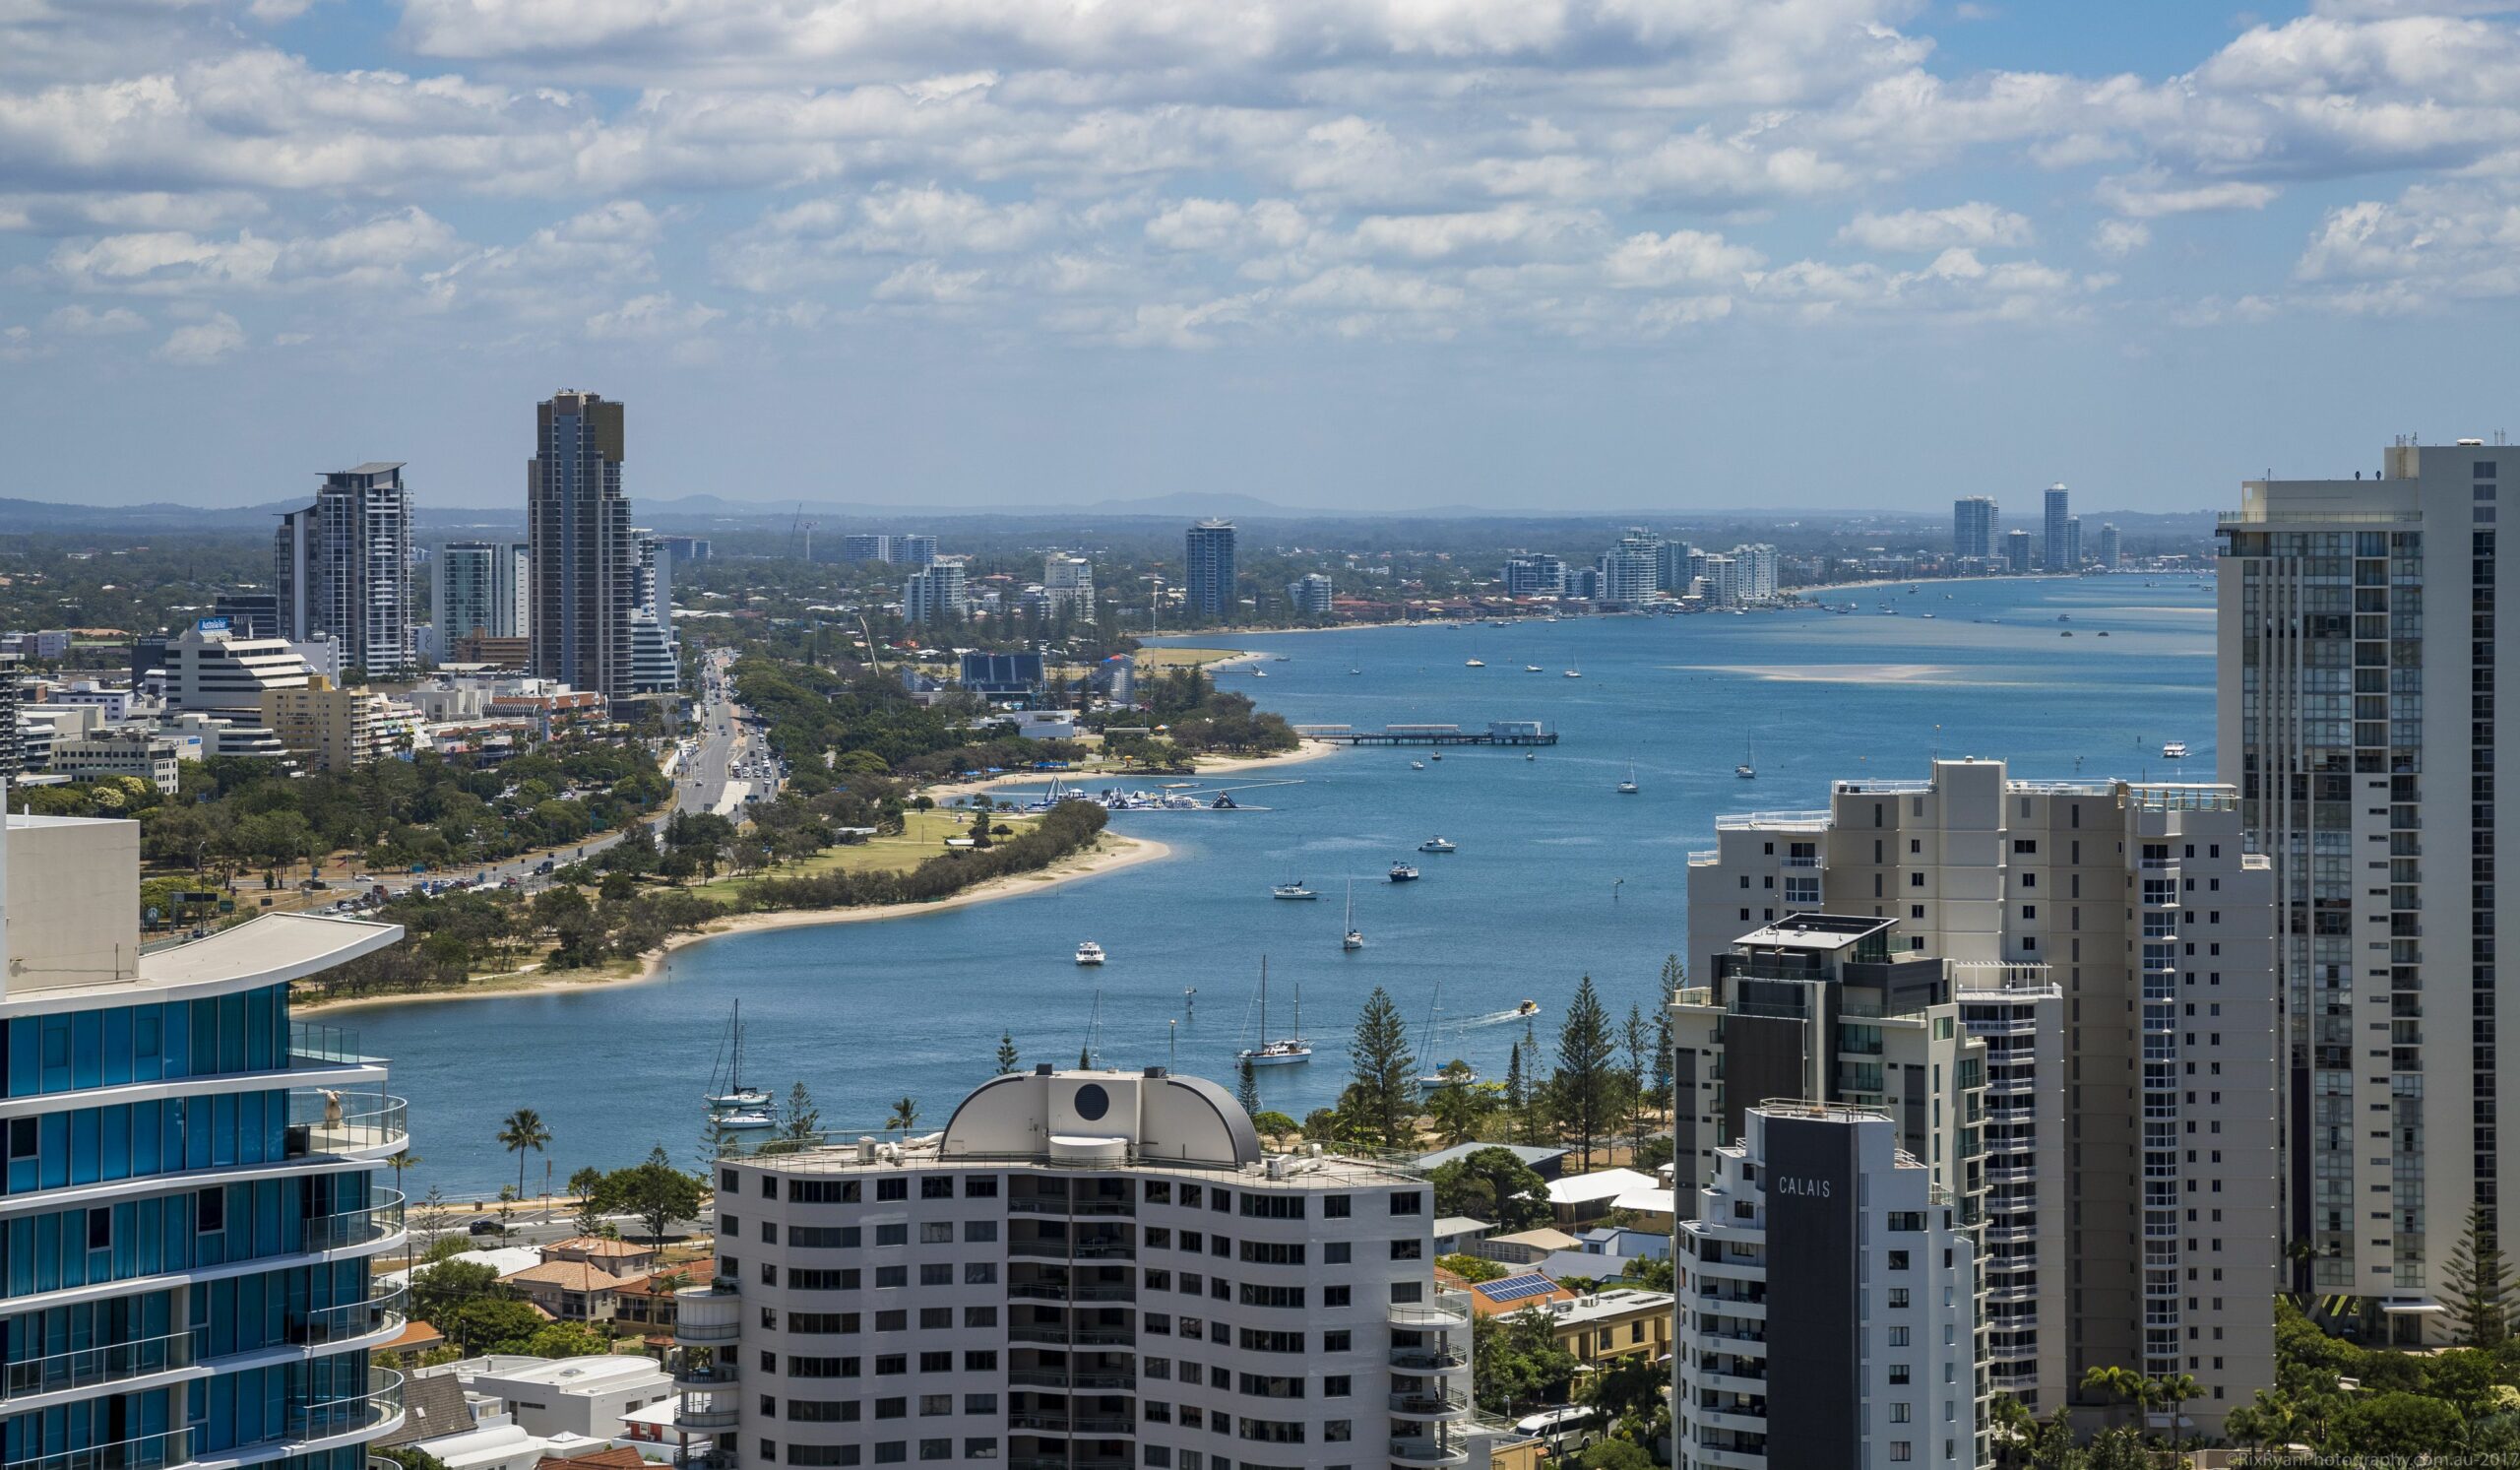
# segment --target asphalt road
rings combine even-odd
[[[711,811],[729,816],[739,814],[747,793],[775,791],[775,784],[739,779],[735,769],[757,751],[767,760],[767,745],[739,722],[740,707],[731,702],[727,671],[734,656],[728,651],[716,651],[707,656],[702,667],[702,691],[696,702],[697,739],[690,755],[675,775],[673,809],[681,814]],[[381,884],[397,895],[427,879],[472,881],[479,875],[498,885],[513,875],[528,893],[548,884],[536,870],[546,856],[559,867],[601,852],[621,840],[620,832],[596,835],[582,845],[472,868],[418,874],[365,875],[367,881],[352,885],[362,892]]]

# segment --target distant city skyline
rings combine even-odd
[[[1968,493],[2022,506],[2055,480],[2101,511],[2227,504],[2244,478],[2366,467],[2374,435],[2491,436],[2510,410],[2494,344],[2520,299],[2501,239],[2520,126],[2494,80],[2520,67],[2520,25],[2490,0],[2299,0],[2240,12],[2169,0],[2087,7],[1885,0],[1506,7],[1312,0],[1254,10],[1213,0],[1100,8],[784,0],[595,9],[548,0],[206,0],[170,7],[30,0],[0,17],[0,418],[16,450],[0,497],[258,504],[317,467],[402,457],[432,505],[503,504],[515,485],[512,405],[591,380],[643,407],[642,495],[958,506],[1072,505],[1194,490],[1311,507],[1657,510],[1767,504],[1933,511]],[[148,434],[106,415],[136,390],[152,404]]]

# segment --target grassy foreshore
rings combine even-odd
[[[744,933],[780,928],[879,922],[929,914],[1036,892],[1162,859],[1170,853],[1168,845],[1153,840],[1103,832],[1087,849],[1046,868],[995,878],[936,901],[824,910],[793,910],[727,916],[695,932],[674,935],[637,960],[624,960],[594,968],[547,972],[536,968],[475,978],[461,987],[293,1002],[294,1012],[338,1011],[376,1006],[586,991],[642,984],[667,975],[672,952],[694,944]]]

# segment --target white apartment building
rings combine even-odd
[[[1657,592],[1662,538],[1640,528],[1626,535],[1599,560],[1600,583],[1597,601],[1630,607],[1651,601]]]
[[[1053,617],[1064,611],[1088,620],[1094,617],[1094,583],[1092,562],[1085,556],[1054,552],[1045,555],[1042,588],[1045,609]]]
[[[1333,579],[1322,573],[1309,573],[1287,587],[1290,608],[1300,616],[1326,617],[1332,613],[1334,603]]]
[[[1981,1421],[1974,1328],[1980,1246],[1926,1165],[1898,1147],[1898,1128],[1888,1112],[1776,1099],[1748,1108],[1740,1140],[1722,1147],[1694,1213],[1675,1233],[1674,1279],[1680,1301],[1673,1366],[1674,1449],[1684,1470],[1911,1465],[1968,1470],[1989,1463],[1988,1438]]]
[[[1698,568],[1693,585],[1706,606],[1720,607],[1738,607],[1743,600],[1739,563],[1730,555],[1709,553],[1697,557]]]
[[[1696,974],[1710,974],[1745,928],[1809,912],[1894,918],[1911,952],[1951,962],[1964,1022],[1985,1041],[2006,1085],[1988,1088],[1988,1267],[2019,1294],[1989,1303],[1990,1352],[1998,1384],[2044,1411],[2081,1399],[2080,1376],[2098,1365],[2193,1374],[2208,1392],[2188,1409],[2192,1432],[2219,1433],[2223,1415],[2274,1380],[2270,1299],[2281,1287],[2284,1192],[2279,1175],[2272,868],[2243,830],[2237,793],[2228,786],[2011,780],[2001,761],[1936,760],[1930,780],[1836,782],[1826,808],[1718,818],[1718,848],[1690,855],[1690,959]],[[2034,995],[2052,984],[2063,1000],[2062,1050],[2040,1039]],[[2018,972],[2045,965],[2045,981]]]
[[[961,620],[970,614],[964,557],[935,557],[906,580],[903,595],[903,615],[906,622],[916,623]]]
[[[239,638],[220,628],[194,627],[168,642],[165,652],[165,695],[168,711],[230,718],[251,724],[260,722],[263,695],[268,691],[305,688],[310,674],[306,661],[284,640]]]
[[[519,636],[518,612],[524,601],[517,581],[523,565],[513,546],[498,543],[457,542],[438,548],[433,618],[443,643],[450,647],[455,641],[477,632],[496,637]]]
[[[400,462],[371,462],[346,471],[327,472],[311,507],[284,515],[275,543],[275,584],[281,635],[302,641],[329,634],[341,642],[349,665],[372,676],[392,677],[408,670],[412,660],[412,504]]]
[[[2287,1234],[2311,1246],[2303,1289],[2376,1299],[2395,1342],[2448,1342],[2446,1266],[2474,1207],[2492,1226],[2504,1175],[2520,1180],[2520,1127],[2506,1143],[2497,1124],[2505,1078],[2520,1097],[2520,1048],[2506,1062],[2497,1042],[2503,1007],[2494,936],[2520,914],[2496,880],[2499,833],[2520,823],[2495,783],[2494,753],[2502,704],[2496,543],[2500,485],[2520,481],[2520,448],[2476,441],[2424,446],[2401,440],[2386,449],[2377,478],[2245,482],[2239,512],[2224,517],[2217,646],[2219,773],[2238,789],[2245,825],[2276,865],[2282,908],[2285,1085],[2292,1122]]]
[[[1249,1118],[1224,1087],[1167,1074],[1042,1067],[983,1083],[932,1137],[721,1161],[717,1285],[678,1294],[674,1375],[685,1391],[676,1427],[708,1438],[722,1464],[838,1466],[911,1461],[1208,1470],[1466,1463],[1469,1310],[1432,1286],[1432,1189],[1414,1172],[1332,1155],[1265,1156]]]

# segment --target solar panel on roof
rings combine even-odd
[[[1493,1302],[1514,1301],[1544,1294],[1556,1290],[1555,1284],[1544,1275],[1529,1274],[1501,1279],[1480,1285],[1480,1291]]]

